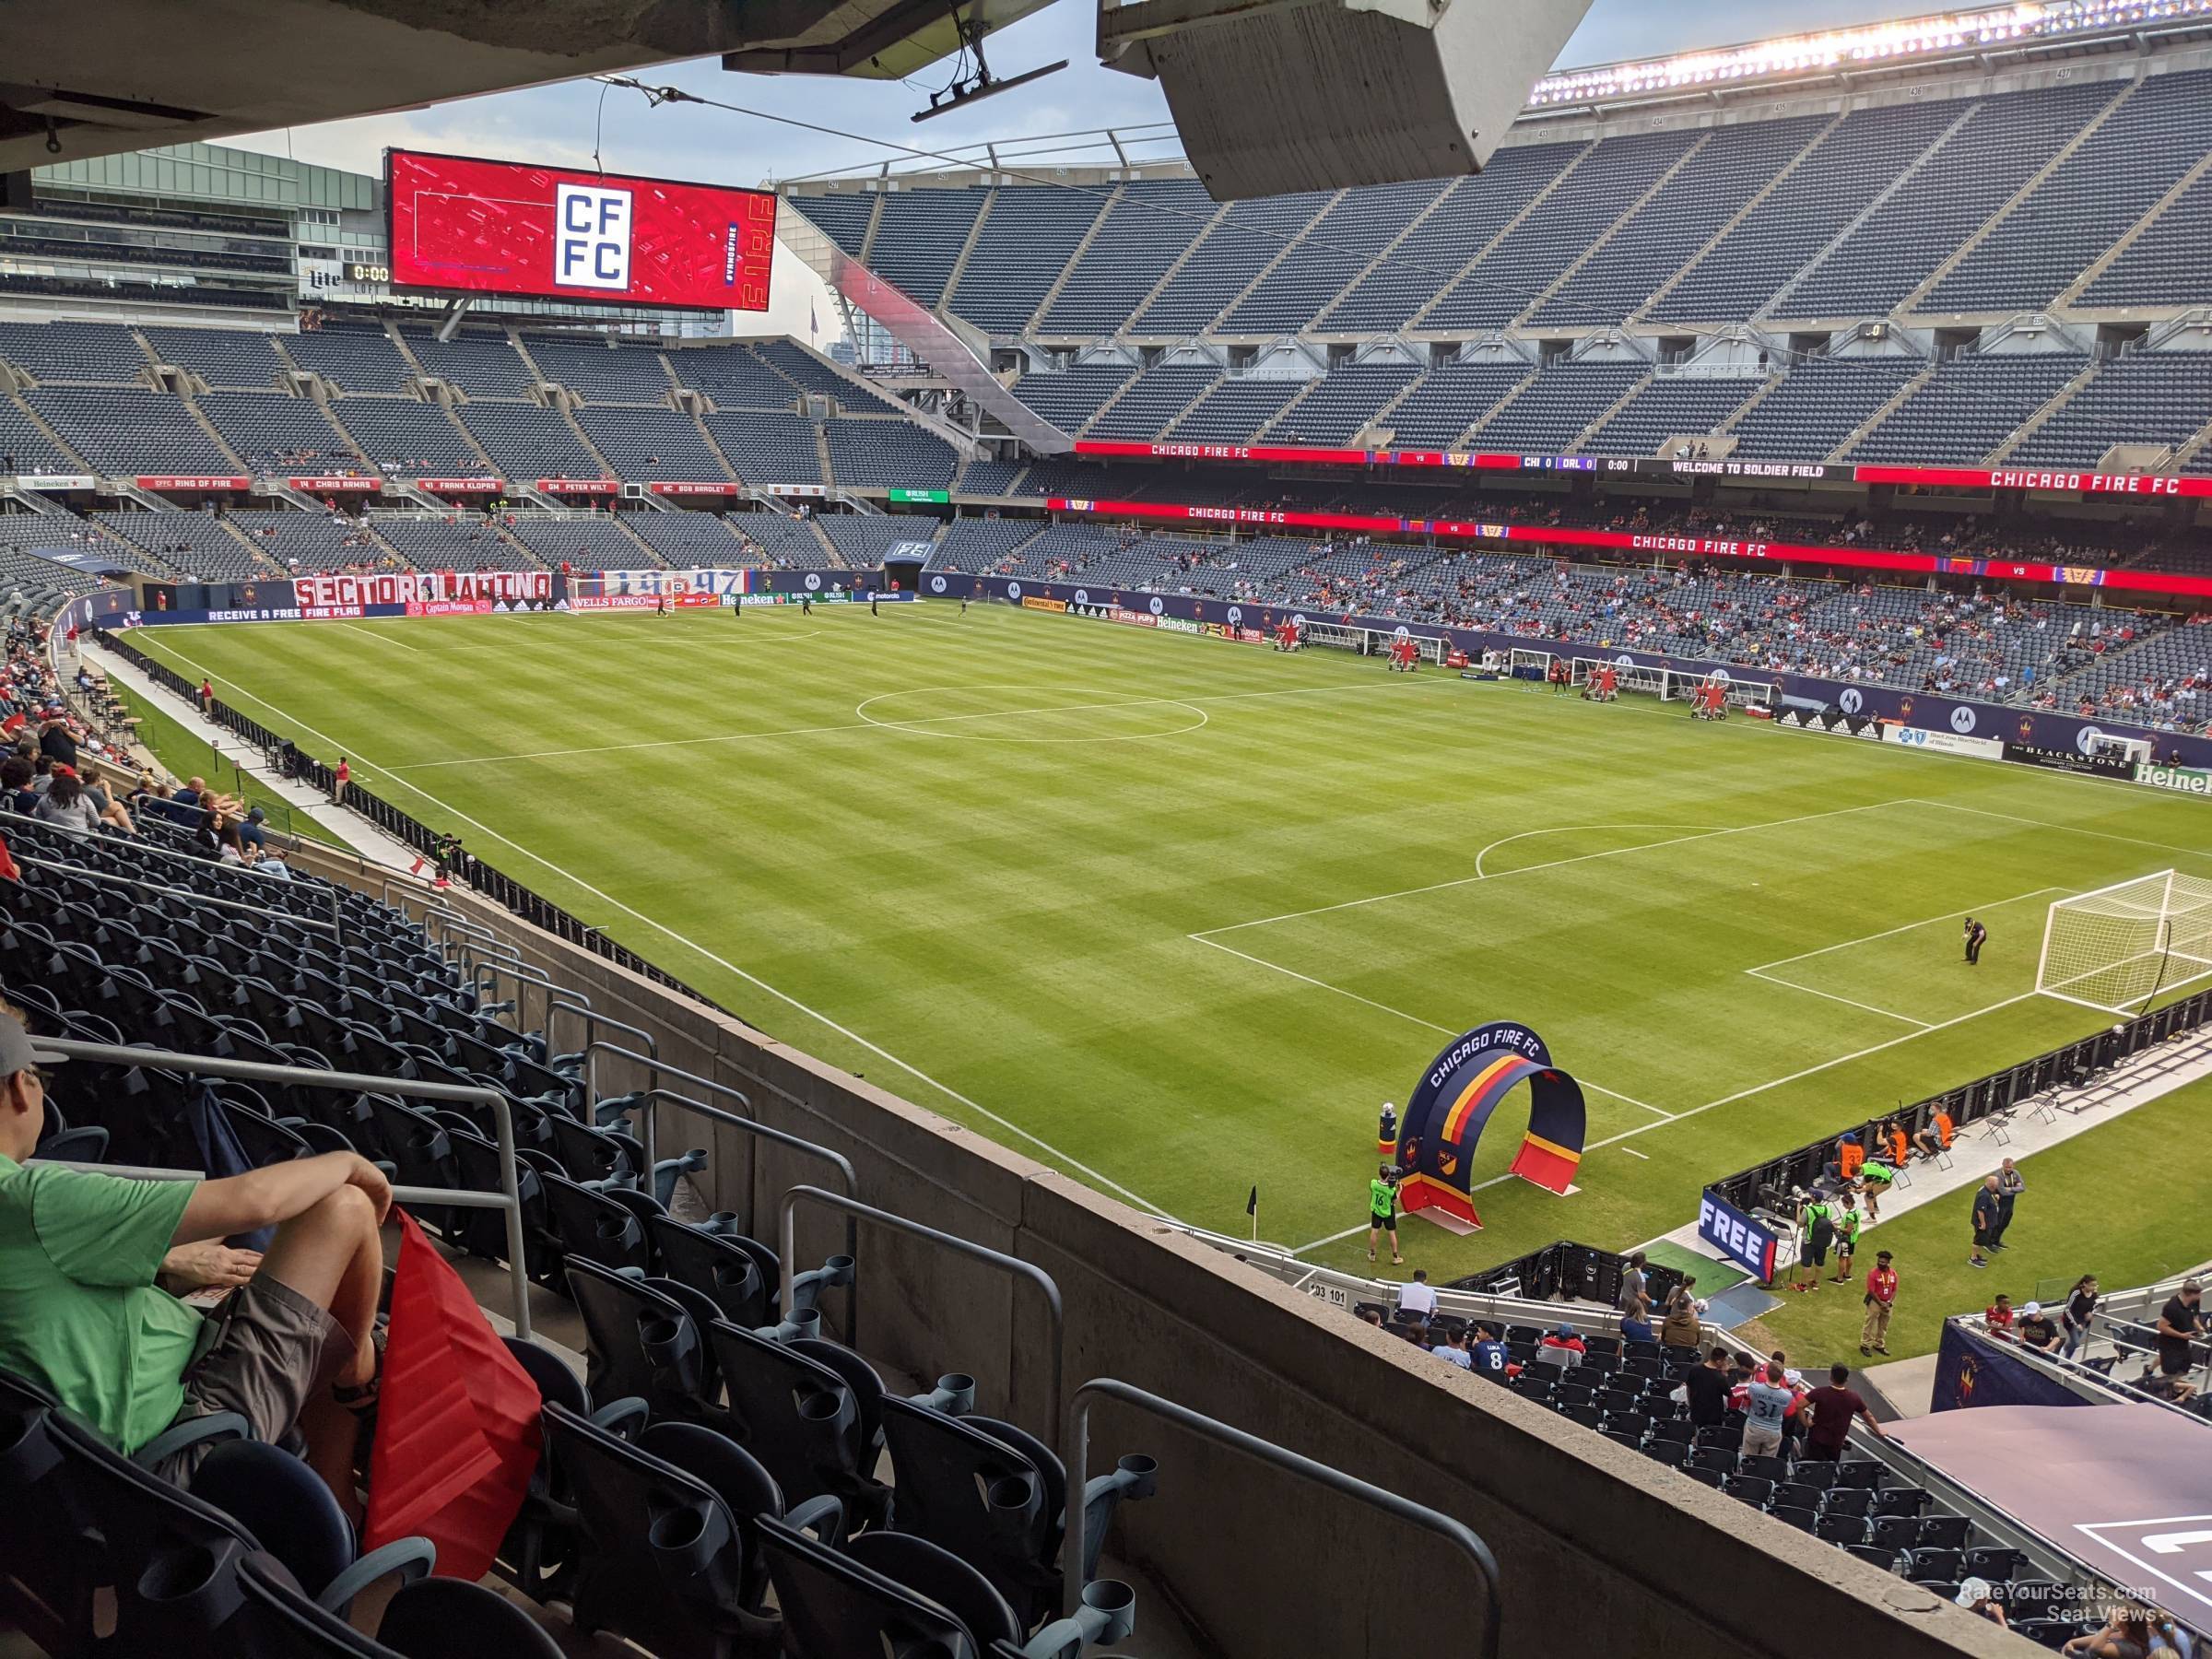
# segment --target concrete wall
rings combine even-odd
[[[1489,1544],[1500,1566],[1507,1654],[1577,1652],[1767,1659],[1789,1635],[1818,1630],[1823,1647],[1896,1659],[2031,1652],[2026,1643],[1895,1578],[1494,1386],[1426,1362],[1406,1347],[1110,1199],[746,1026],[521,924],[471,894],[443,900],[504,937],[597,1009],[657,1032],[665,1059],[747,1090],[759,1119],[838,1148],[857,1165],[865,1201],[1030,1261],[1053,1276],[1065,1300],[1065,1385],[1112,1375],[1465,1521]],[[1162,1463],[1158,1498],[1124,1511],[1116,1551],[1168,1587],[1184,1617],[1230,1659],[1376,1659],[1475,1644],[1481,1598],[1456,1555],[1425,1535],[1117,1406],[1094,1414],[1092,1473],[1125,1451],[1149,1451]],[[881,1363],[915,1377],[955,1369],[977,1374],[980,1407],[1061,1444],[1048,1323],[1035,1289],[888,1230],[864,1227],[859,1240],[858,1343]],[[822,1164],[668,1112],[660,1125],[662,1150],[710,1144],[712,1194],[772,1243],[773,1198],[794,1182],[825,1183]],[[842,1247],[841,1220],[803,1215],[802,1264]],[[601,1059],[603,1093],[640,1085],[633,1067]],[[355,867],[311,851],[300,862],[348,880]],[[558,1046],[577,1047],[574,1019],[555,1029]],[[428,893],[408,882],[397,895],[418,908]],[[850,1312],[832,1298],[833,1325]]]

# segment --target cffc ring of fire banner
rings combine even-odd
[[[1547,1046],[1532,1030],[1515,1022],[1494,1022],[1476,1028],[1454,1041],[1431,1063],[1408,1100],[1396,1148],[1404,1208],[1407,1214],[1430,1212],[1430,1218],[1455,1231],[1477,1230],[1481,1225],[1470,1197],[1475,1148],[1494,1111],[1517,1086],[1529,1084],[1531,1121],[1509,1171],[1555,1194],[1566,1194],[1582,1157],[1586,1132],[1586,1109],[1579,1083],[1553,1064]]]

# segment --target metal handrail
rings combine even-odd
[[[1066,1468],[1068,1498],[1063,1559],[1065,1609],[1072,1616],[1080,1604],[1082,1567],[1087,1556],[1085,1492],[1090,1398],[1100,1395],[1150,1414],[1253,1459],[1277,1467],[1442,1537],[1469,1559],[1485,1592],[1479,1659],[1496,1659],[1500,1647],[1501,1612],[1497,1561],[1486,1543],[1463,1522],[1117,1379],[1094,1379],[1079,1386],[1070,1406]]]
[[[1038,1286],[1044,1298],[1052,1328],[1050,1399],[1053,1421],[1059,1420],[1064,1382],[1065,1315],[1060,1290],[1052,1276],[1035,1265],[891,1212],[804,1183],[786,1190],[781,1201],[778,1237],[780,1263],[780,1306],[789,1313],[794,1291],[795,1246],[795,1212],[802,1198],[938,1244],[959,1255],[995,1265],[1010,1276],[1027,1279]],[[1070,1486],[1069,1510],[1080,1509],[1080,1486]],[[1064,1466],[1074,1466],[1067,1453],[1076,1447],[1073,1441],[1062,1448]]]
[[[595,1033],[602,1027],[617,1030],[626,1034],[645,1039],[647,1059],[658,1065],[658,1040],[653,1033],[588,1007],[580,1007],[570,1002],[560,1005],[583,1021],[582,1065],[587,1097],[596,1098],[594,1055],[604,1045],[597,1041]],[[548,1006],[545,1030],[548,1053],[559,1051],[555,1039],[555,1006]]]
[[[71,877],[137,889],[159,895],[187,899],[196,903],[258,915],[311,929],[318,929],[337,935],[340,930],[335,922],[313,919],[294,912],[204,894],[197,891],[102,872],[85,865],[65,864],[18,853],[14,857],[18,865],[60,872]]]
[[[71,1059],[133,1067],[148,1065],[247,1081],[489,1105],[495,1120],[502,1190],[498,1195],[464,1189],[394,1187],[394,1200],[425,1206],[504,1209],[515,1335],[525,1341],[531,1337],[527,1274],[512,1105],[505,1094],[497,1088],[238,1060],[153,1048],[36,1037],[36,1046]]]
[[[848,1159],[833,1149],[771,1125],[695,1100],[672,1089],[656,1086],[644,1090],[639,1098],[642,1117],[649,1121],[655,1102],[665,1101],[689,1111],[708,1120],[832,1163],[841,1176],[847,1197],[858,1198],[860,1188],[856,1170]],[[847,1337],[849,1345],[858,1348],[858,1281],[847,1288]],[[846,1221],[845,1254],[856,1254],[857,1222],[849,1215]],[[648,1154],[647,1181],[653,1162]]]
[[[640,1054],[606,1041],[589,1039],[582,1053],[588,1105],[595,1106],[598,1098],[594,1079],[594,1055],[603,1051],[646,1069],[651,1078],[671,1077],[736,1101],[748,1120],[754,1117],[750,1096],[732,1086],[690,1072],[651,1054]],[[640,1137],[649,1167],[657,1161],[657,1136],[650,1112],[641,1121]],[[548,1017],[548,1053],[552,1049]]]

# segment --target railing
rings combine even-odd
[[[1010,1277],[1026,1279],[1038,1287],[1044,1299],[1051,1325],[1049,1419],[1057,1425],[1062,1409],[1065,1341],[1065,1314],[1058,1284],[1042,1267],[901,1216],[815,1186],[801,1184],[788,1189],[781,1199],[778,1239],[781,1269],[780,1307],[788,1318],[793,1303],[795,1271],[795,1213],[802,1199],[840,1211],[848,1217],[848,1240],[852,1239],[851,1220],[864,1219],[935,1243],[957,1254],[997,1267]],[[1082,1485],[1073,1472],[1079,1468],[1080,1442],[1072,1438],[1063,1446],[1063,1463],[1072,1476],[1067,1507],[1070,1518],[1082,1508]],[[1080,1551],[1072,1559],[1080,1564]]]
[[[133,1068],[149,1066],[252,1082],[416,1098],[489,1107],[495,1122],[501,1184],[500,1194],[454,1189],[395,1186],[392,1192],[395,1202],[436,1207],[500,1209],[503,1211],[515,1334],[525,1341],[531,1335],[525,1250],[512,1105],[498,1088],[252,1062],[159,1049],[40,1037],[37,1045],[70,1059]]]
[[[1080,1604],[1082,1571],[1087,1553],[1085,1500],[1089,1410],[1093,1397],[1109,1399],[1155,1417],[1260,1463],[1283,1470],[1440,1537],[1466,1557],[1482,1591],[1478,1648],[1479,1659],[1496,1659],[1500,1650],[1501,1610],[1499,1568],[1489,1547],[1469,1526],[1447,1515],[1117,1379],[1095,1379],[1081,1385],[1070,1406],[1065,1464],[1067,1499],[1063,1562],[1065,1606],[1071,1617]],[[1465,1616],[1465,1603],[1440,1591],[1435,1605],[1452,1607],[1454,1620]]]
[[[334,797],[431,863],[442,863],[448,877],[500,905],[524,922],[719,1012],[729,1013],[723,1006],[475,855],[459,849],[456,839],[448,838],[350,780]],[[206,710],[211,718],[271,757],[285,756],[295,763],[288,770],[296,780],[332,794],[336,783],[333,771],[286,738],[218,699]],[[197,705],[199,688],[179,673],[104,629],[94,629],[92,637],[165,688]]]
[[[1736,1174],[1708,1183],[1708,1189],[1745,1212],[1761,1206],[1762,1194],[1809,1186],[1831,1157],[1841,1134],[1857,1134],[1872,1154],[1874,1133],[1882,1122],[1895,1122],[1911,1137],[1928,1125],[1937,1107],[1944,1108],[1959,1129],[2016,1108],[2047,1090],[2064,1085],[2077,1085],[2156,1044],[2196,1030],[2212,1021],[2212,991],[2206,991],[1937,1095],[1844,1125],[1809,1144]]]

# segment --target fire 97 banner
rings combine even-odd
[[[774,242],[776,199],[774,193],[393,149],[386,152],[392,286],[450,292],[483,292],[701,310],[766,311]]]

